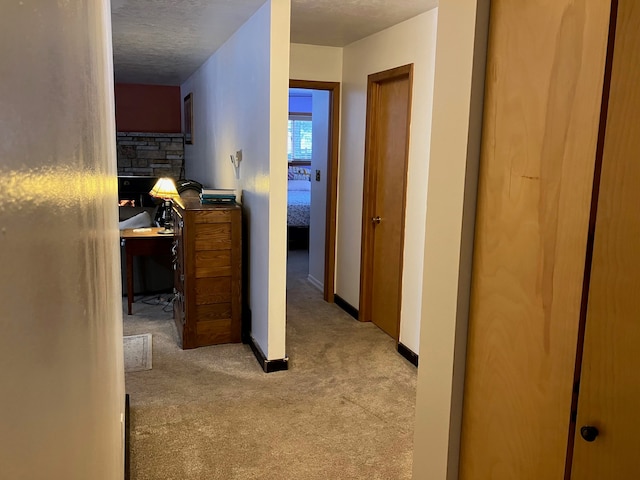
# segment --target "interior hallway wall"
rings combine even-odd
[[[427,190],[434,73],[437,8],[425,13],[345,47],[343,55],[343,80],[340,160],[336,265],[336,293],[353,306],[359,307],[362,213],[366,114],[367,102],[367,76],[385,70],[414,63],[407,187],[400,341],[415,353],[419,353],[419,334],[420,326]]]
[[[249,231],[244,235],[249,242],[249,280],[248,298],[252,316],[252,336],[269,360],[286,357],[285,338],[286,203],[290,0],[269,0],[211,57],[181,87],[181,97],[193,92],[193,145],[185,145],[186,176],[213,188],[228,188],[236,190],[237,199],[241,200]],[[242,160],[237,172],[229,158],[242,149]]]
[[[290,46],[290,79],[303,80],[335,82],[342,82],[342,75],[343,49],[338,47],[317,46],[313,45],[299,44],[292,43]]]
[[[0,288],[3,298],[0,343],[0,369],[3,389],[0,398],[0,477],[10,479],[123,479],[124,384],[115,141],[114,97],[109,0],[80,0],[69,2],[35,0],[3,2],[0,18],[0,106],[0,191],[4,192],[0,210],[0,254],[2,269]]]

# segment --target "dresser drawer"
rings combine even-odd
[[[231,211],[227,210],[225,211],[198,211],[194,212],[194,223],[198,224],[201,223],[209,224],[210,223],[229,223],[231,219]]]
[[[224,250],[215,250],[197,251],[195,254],[195,274],[196,278],[211,277],[227,276],[231,275],[231,250],[228,249]]]
[[[194,245],[196,251],[209,250],[230,249],[232,244],[231,237],[231,223],[212,223],[208,224],[204,223],[199,224],[195,224]]]

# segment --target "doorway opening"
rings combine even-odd
[[[335,251],[338,155],[339,83],[290,80],[289,101],[287,222],[288,262],[296,262],[294,267],[298,274],[306,267],[307,280],[323,292],[324,301],[334,303]]]

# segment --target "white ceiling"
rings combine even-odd
[[[199,67],[249,18],[264,4],[266,0],[111,0],[115,78],[116,82],[170,85],[180,85]],[[437,6],[439,0],[291,0],[291,42],[296,43],[341,47],[420,14]]]

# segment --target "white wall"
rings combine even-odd
[[[414,68],[407,190],[400,342],[418,354],[421,304],[427,191],[433,88],[437,10],[435,9],[345,47],[343,55],[343,69],[341,155],[339,173],[338,227],[336,260],[336,293],[349,303],[358,307],[359,298],[363,183],[366,111],[367,75],[413,62]]]
[[[456,2],[441,2],[439,6],[432,136],[424,258],[423,304],[420,339],[420,364],[417,388],[413,479],[452,480],[458,479],[458,466],[464,380],[476,195],[482,121],[489,0],[461,0]]]
[[[309,238],[309,281],[322,290],[324,285],[325,236],[326,224],[327,171],[329,148],[329,109],[330,91],[312,90],[312,131],[313,147],[311,165],[311,200]],[[316,181],[316,170],[320,170],[320,181]]]
[[[58,2],[36,0],[28,2],[3,2],[0,18],[0,106],[0,191],[4,192],[0,212],[0,250],[2,303],[0,345],[0,375],[3,381],[0,401],[0,477],[10,479],[123,479],[123,439],[124,385],[118,227],[112,56],[109,1],[89,0]]]
[[[181,87],[182,97],[193,92],[194,144],[185,146],[185,169],[187,177],[216,188],[234,188],[242,204],[248,227],[245,237],[249,243],[249,281],[248,302],[252,312],[252,336],[268,359],[285,358],[285,303],[287,132],[290,0],[269,0],[212,56]],[[230,155],[241,149],[243,158],[237,173],[230,160]]]
[[[287,150],[290,35],[290,0],[272,0],[271,31],[270,84],[270,208],[269,213],[270,219],[269,252],[270,256],[269,275],[269,338],[268,359],[285,358],[286,298],[287,211]]]
[[[342,76],[343,48],[335,47],[318,46],[292,43],[290,46],[290,79],[335,82],[342,82]]]

